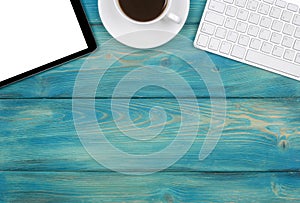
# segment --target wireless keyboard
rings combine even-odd
[[[295,79],[300,81],[300,16],[299,3],[292,2],[288,2],[281,0],[208,0],[202,17],[194,43],[194,47],[207,51],[273,72]]]

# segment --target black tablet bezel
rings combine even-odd
[[[39,73],[43,72],[61,64],[77,58],[86,54],[90,53],[96,49],[97,45],[91,29],[89,25],[88,21],[81,3],[80,0],[70,0],[76,15],[81,28],[83,34],[87,44],[88,48],[75,53],[57,60],[31,70],[13,77],[0,82],[0,88],[24,79]]]

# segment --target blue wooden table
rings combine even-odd
[[[140,90],[132,99],[132,116],[136,123],[142,125],[149,120],[148,110],[152,107],[158,105],[168,110],[170,121],[165,123],[165,131],[151,143],[134,143],[120,138],[119,133],[113,124],[113,118],[109,109],[112,99],[125,99],[111,97],[116,82],[137,65],[150,64],[164,65],[184,76],[196,94],[202,118],[197,138],[189,151],[176,163],[163,171],[145,176],[131,176],[113,172],[99,164],[86,152],[77,135],[73,120],[72,109],[72,97],[75,78],[86,58],[82,58],[30,78],[0,90],[0,202],[150,202],[267,202],[300,202],[300,83],[275,74],[211,54],[208,55],[216,65],[216,70],[221,76],[227,96],[227,116],[223,133],[218,145],[209,157],[203,161],[199,161],[198,155],[208,129],[210,114],[210,100],[204,82],[187,68],[187,64],[167,54],[155,50],[138,51],[133,55],[129,55],[112,66],[101,86],[96,93],[96,109],[99,122],[107,135],[115,145],[143,154],[151,153],[173,140],[180,114],[176,98],[172,97],[169,92],[157,87],[151,87]],[[99,45],[111,38],[100,21],[96,0],[82,0],[95,36]],[[188,20],[180,34],[193,41],[206,0],[191,0],[191,7]],[[166,79],[169,84],[175,86],[179,93],[178,97],[189,98],[188,92],[171,79]],[[188,47],[180,47],[182,55],[197,55],[199,49],[186,53],[187,48],[191,49],[192,43]],[[123,46],[123,50],[107,53],[106,57],[110,57],[120,52],[127,53],[130,49]],[[93,72],[97,68],[104,68],[99,64],[93,64],[87,71]],[[89,78],[85,78],[86,89],[90,84]],[[178,50],[178,45],[171,42],[171,46]],[[138,83],[141,78],[131,78]]]

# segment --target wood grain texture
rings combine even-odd
[[[227,117],[223,134],[216,148],[210,156],[204,161],[199,161],[198,156],[208,129],[210,117],[210,101],[202,98],[199,102],[201,115],[200,128],[197,139],[187,154],[168,170],[175,171],[287,171],[298,171],[300,167],[300,136],[299,117],[300,104],[298,99],[252,99],[246,100],[234,99],[228,100]],[[37,99],[23,100],[0,100],[0,170],[9,171],[101,171],[107,170],[91,158],[82,146],[75,130],[72,114],[71,100],[62,100],[58,99],[44,100]],[[131,116],[137,126],[144,127],[149,123],[149,112],[152,107],[159,106],[167,111],[168,118],[165,127],[161,134],[155,138],[144,142],[133,140],[123,135],[115,125],[110,108],[111,100],[96,100],[96,114],[102,130],[112,144],[122,150],[131,154],[150,154],[162,150],[174,140],[181,122],[180,112],[177,101],[173,99],[133,99],[129,108]],[[190,139],[195,133],[187,131],[183,134],[185,139]],[[118,118],[122,118],[124,113],[117,111]],[[111,151],[107,151],[107,158],[110,158]],[[191,128],[198,123],[190,123]],[[128,107],[119,105],[119,109]],[[152,168],[151,164],[145,168]],[[175,151],[170,153],[177,155]],[[191,109],[196,108],[190,105]]]
[[[67,202],[200,202],[300,202],[300,173],[220,173],[216,174],[212,173],[159,173],[148,176],[127,176],[114,173],[50,173],[18,172],[2,172],[0,175],[1,184],[0,189],[0,200],[8,202]],[[6,184],[4,188],[2,184]]]
[[[105,76],[101,81],[101,88],[98,89],[96,96],[102,98],[111,97],[116,84],[127,74],[135,70],[139,67],[145,67],[152,65],[167,67],[175,72],[186,80],[193,90],[197,97],[209,97],[203,78],[196,74],[189,64],[181,59],[189,58],[198,60],[200,50],[192,48],[192,43],[197,27],[196,25],[186,25],[180,34],[191,41],[181,41],[176,40],[171,42],[167,45],[168,49],[175,50],[181,47],[178,56],[163,53],[164,47],[146,51],[135,50],[135,54],[124,56],[133,50],[118,43],[111,41],[112,46],[111,50],[101,52],[103,56],[98,56],[98,60],[93,61],[93,59],[88,61],[89,65],[84,70],[86,75],[82,81],[89,89],[91,85],[91,78],[100,78],[100,76],[95,74],[95,69],[104,69],[102,60],[105,61],[109,57],[116,57],[123,56],[123,58],[111,66]],[[294,80],[228,59],[223,58],[212,54],[208,54],[216,67],[215,71],[221,76],[225,89],[227,97],[256,97],[260,98],[269,97],[299,97],[300,93],[300,83]],[[86,58],[83,58],[66,64],[49,71],[40,74],[0,90],[0,98],[49,98],[53,97],[60,98],[68,98],[72,97],[74,84],[77,74]],[[135,96],[140,97],[171,97],[170,93],[157,86],[141,89]],[[161,73],[161,77],[168,78],[165,83],[175,87],[178,93],[177,97],[189,97],[194,96],[187,94],[186,88],[170,77],[168,73]],[[99,45],[102,45],[112,39],[102,26],[94,26],[93,29]],[[127,85],[129,90],[138,83],[142,83],[146,74],[141,77],[134,77]],[[202,59],[199,57],[199,66],[195,67],[204,69],[205,64],[201,65]],[[125,96],[132,97],[125,91],[123,92]]]

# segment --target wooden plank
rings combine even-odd
[[[300,202],[300,173],[221,173],[217,174],[211,173],[159,173],[148,176],[127,176],[115,173],[83,173],[51,173],[47,172],[43,173],[25,172],[0,172],[0,200],[7,202],[113,202]]]
[[[93,24],[100,24],[102,23],[98,12],[98,0],[82,0],[83,5],[88,18],[90,23]],[[186,23],[188,24],[192,24],[193,23],[197,24],[200,22],[200,18],[202,14],[206,1],[204,0],[191,0],[190,11],[189,16]]]
[[[199,161],[198,156],[209,127],[211,108],[209,99],[199,99],[200,115],[200,127],[197,138],[189,151],[175,164],[167,170],[172,171],[275,171],[300,170],[300,135],[299,118],[300,104],[299,99],[228,99],[226,124],[221,138],[217,146],[211,155],[203,161]],[[41,100],[35,99],[21,100],[0,100],[0,170],[12,171],[108,171],[90,157],[81,144],[74,127],[72,112],[72,101],[67,99],[63,100],[59,99]],[[162,132],[154,139],[145,142],[135,141],[125,136],[119,131],[114,122],[110,108],[111,100],[96,100],[96,114],[102,130],[107,138],[118,148],[131,154],[150,154],[162,150],[173,141],[181,123],[180,110],[177,102],[173,99],[132,99],[129,113],[137,126],[144,127],[149,123],[149,112],[152,107],[159,106],[166,110],[169,119]],[[119,109],[113,109],[119,118],[123,118],[126,113],[118,111],[127,107],[119,105]],[[184,130],[184,139],[190,139],[196,133]],[[169,155],[180,156],[177,151],[171,151]],[[111,158],[111,151],[105,151],[107,158]],[[193,129],[197,123],[190,123],[190,128]],[[197,108],[191,104],[190,109]],[[152,168],[149,164],[146,168]],[[84,124],[88,126],[89,122]]]
[[[198,61],[199,54],[204,53],[199,50],[192,48],[192,40],[196,31],[196,26],[188,25],[182,30],[181,35],[191,40],[191,41],[177,39],[169,43],[166,47],[173,52],[173,55],[162,53],[166,48],[162,47],[157,49],[145,51],[130,49],[118,43],[111,42],[111,50],[107,51],[103,51],[104,56],[100,57],[98,61],[94,59],[89,60],[89,65],[84,69],[85,75],[82,80],[87,89],[92,86],[91,78],[101,79],[96,70],[103,70],[108,67],[103,66],[110,57],[125,56],[111,67],[101,82],[101,88],[98,89],[96,96],[104,98],[111,97],[116,84],[127,74],[135,70],[139,67],[146,67],[150,65],[154,65],[168,68],[184,78],[194,91],[197,97],[208,97],[207,88],[202,78],[189,65],[190,61],[186,62],[181,59],[187,59]],[[215,72],[220,74],[224,85],[227,97],[299,97],[300,93],[300,83],[291,79],[237,62],[211,54],[208,55],[216,66]],[[74,82],[79,71],[86,57],[69,63],[10,86],[0,90],[0,98],[39,98],[60,97],[68,98],[72,97]],[[163,82],[168,85],[176,88],[177,92],[177,97],[193,97],[186,91],[186,87],[170,76],[173,73],[161,72],[161,78],[169,78]],[[139,91],[135,96],[140,97],[171,97],[170,93],[160,87],[152,86]],[[102,26],[94,26],[94,31],[99,44],[103,45],[111,38]],[[127,84],[126,83],[128,92],[137,85],[143,83],[146,74],[131,78]],[[205,65],[200,57],[196,67],[202,70],[207,70],[201,64]],[[123,95],[130,97],[131,95],[124,90]],[[132,51],[135,51],[134,55],[124,56]],[[180,46],[179,54],[174,55]],[[211,81],[214,87],[214,81]]]

